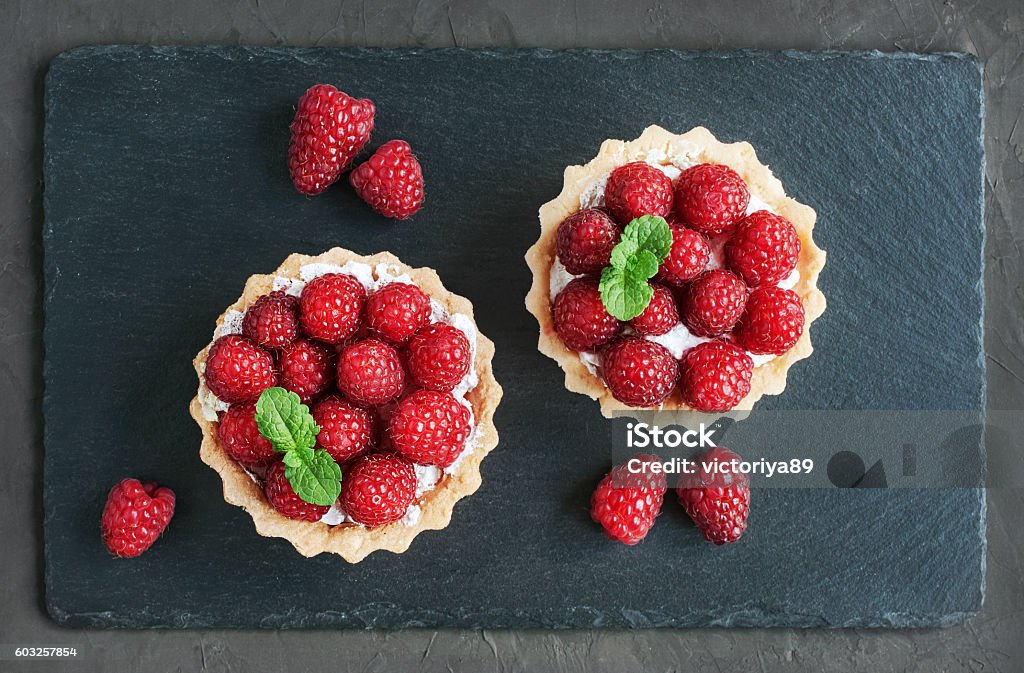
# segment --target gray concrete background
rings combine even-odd
[[[1019,0],[964,2],[957,0],[799,0],[757,3],[709,0],[704,2],[531,0],[517,3],[401,0],[394,2],[298,2],[178,0],[173,2],[0,0],[0,426],[3,466],[0,475],[0,644],[74,645],[80,650],[77,662],[0,662],[0,671],[400,671],[404,670],[677,671],[1017,671],[1024,668],[1024,490],[990,490],[988,598],[983,613],[964,626],[939,631],[755,631],[727,630],[610,632],[229,632],[80,632],[55,627],[42,610],[41,564],[40,187],[42,76],[50,59],[64,49],[90,43],[227,44],[316,46],[733,48],[862,49],[972,52],[985,60],[987,105],[987,348],[990,408],[1024,410],[1024,61],[1024,4]]]

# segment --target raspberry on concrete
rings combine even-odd
[[[116,556],[124,558],[136,557],[151,547],[167,526],[173,515],[175,507],[175,495],[171,489],[149,482],[143,482],[127,477],[114,486],[109,493],[101,517],[101,537],[108,550]]]
[[[749,477],[742,473],[734,472],[734,467],[741,459],[737,454],[723,447],[715,447],[697,460],[698,470],[694,475],[684,475],[676,490],[678,499],[707,541],[720,545],[734,542],[740,538],[747,526],[750,508],[750,496]],[[705,468],[714,462],[721,468],[716,472]]]
[[[321,193],[337,180],[343,171],[368,141],[373,127],[375,108],[372,101],[365,99],[355,99],[327,84],[318,84],[309,88],[298,101],[296,113],[291,126],[291,140],[288,159],[289,171],[295,188],[303,194],[312,195]]]
[[[645,538],[660,512],[667,485],[666,476],[662,473],[654,473],[650,471],[630,471],[629,462],[616,466],[600,482],[591,499],[591,518],[601,525],[609,538],[630,545],[635,545]],[[637,467],[658,461],[658,457],[642,454],[632,457],[638,461],[633,465]]]
[[[424,184],[421,167],[407,142],[400,140],[392,140],[383,145],[365,162],[351,172],[349,179],[357,194],[377,212],[387,217],[398,219],[408,219],[421,208],[424,200]]]

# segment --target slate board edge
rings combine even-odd
[[[974,55],[952,52],[917,54],[902,52],[889,54],[878,51],[823,51],[819,52],[744,50],[729,51],[699,50],[680,51],[669,49],[637,50],[461,49],[312,48],[303,49],[218,46],[91,45],[70,49],[53,58],[47,75],[44,100],[44,114],[47,120],[53,103],[50,75],[65,62],[97,55],[121,52],[126,56],[171,55],[179,51],[217,54],[229,60],[253,53],[272,54],[301,60],[304,53],[330,52],[351,57],[366,55],[384,56],[392,54],[397,58],[427,54],[471,52],[480,55],[527,57],[544,56],[566,52],[618,58],[636,58],[652,52],[668,53],[686,59],[705,57],[730,58],[761,57],[824,60],[841,57],[882,58],[929,62],[960,60],[974,63],[981,80],[983,65]],[[882,613],[839,624],[827,624],[816,618],[758,610],[733,609],[698,613],[662,622],[641,619],[630,628],[705,626],[716,627],[726,626],[739,627],[757,625],[765,616],[775,618],[778,627],[892,627],[950,626],[962,623],[975,615],[977,610],[955,612],[939,616],[919,613]],[[45,575],[47,611],[57,623],[73,628],[203,628],[208,622],[201,613],[180,615],[177,620],[162,620],[158,614],[151,614],[152,626],[134,616],[132,627],[122,622],[110,612],[69,614],[49,600],[51,574],[47,563]],[[306,615],[316,626],[303,626],[305,620],[292,614],[266,617],[253,624],[238,627],[293,628],[377,628],[366,614],[354,617],[332,612]],[[45,353],[49,338],[45,309],[58,283],[48,283],[51,262],[47,257],[44,244],[43,256],[44,280],[43,306],[44,320],[43,407],[46,399],[46,383],[51,373]],[[460,618],[434,623],[417,620],[385,630],[460,626]],[[987,507],[984,490],[975,489],[980,498],[980,541],[983,552],[987,547],[985,528]],[[536,627],[569,629],[593,626],[592,621],[576,625],[568,618],[558,626],[537,622]],[[44,161],[43,199],[44,213],[48,210],[46,185],[51,184],[49,159]],[[984,161],[984,92],[979,85],[982,132],[979,140]],[[981,555],[981,589],[978,610],[984,600],[986,555]],[[50,221],[44,215],[43,230],[44,242],[54,235]],[[395,606],[382,606],[383,612],[394,618]],[[500,611],[515,620],[518,614],[513,611]],[[983,351],[979,356],[984,372],[985,358]],[[45,415],[43,419],[44,447],[46,443]],[[44,123],[44,140],[50,127]],[[983,336],[984,319],[978,327]],[[728,613],[726,618],[716,616],[720,612]],[[984,214],[984,196],[980,203]],[[984,267],[984,253],[982,249],[982,271]],[[47,497],[44,489],[44,512]],[[983,401],[987,391],[981,390]]]

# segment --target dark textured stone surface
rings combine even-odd
[[[984,561],[983,496],[975,490],[766,491],[755,493],[755,521],[742,543],[723,550],[705,545],[671,505],[645,545],[633,550],[606,543],[586,517],[589,489],[606,466],[609,429],[592,402],[563,390],[558,368],[535,350],[536,323],[521,306],[530,279],[521,254],[536,236],[535,209],[559,190],[564,165],[588,160],[604,137],[635,137],[648,121],[681,130],[703,123],[724,140],[749,139],[793,194],[820,212],[816,238],[831,256],[821,282],[831,306],[814,330],[816,355],[793,369],[787,394],[765,401],[765,408],[981,409],[984,398],[982,356],[980,70],[970,58],[828,54],[519,53],[316,51],[247,49],[93,48],[73,51],[54,62],[48,79],[45,176],[46,376],[45,562],[48,609],[57,620],[72,626],[453,627],[636,627],[670,625],[918,626],[955,623],[981,606]],[[496,373],[508,393],[496,417],[502,444],[484,464],[482,490],[459,506],[447,530],[422,535],[404,556],[377,554],[355,567],[334,558],[301,559],[284,541],[258,538],[244,512],[221,501],[217,476],[196,457],[199,434],[185,412],[196,383],[188,362],[250,273],[270,271],[289,251],[315,252],[338,243],[365,253],[389,248],[410,264],[435,266],[449,287],[475,301],[479,325],[497,343]],[[383,224],[343,187],[314,200],[293,194],[283,161],[291,105],[308,83],[331,80],[379,104],[375,144],[400,135],[422,155],[429,205],[413,224]],[[178,490],[180,509],[168,534],[152,552],[129,564],[109,561],[94,531],[102,490],[125,473],[156,477]]]

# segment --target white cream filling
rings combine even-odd
[[[470,370],[452,392],[453,396],[469,410],[471,431],[464,448],[451,466],[443,469],[435,466],[415,465],[417,480],[416,496],[401,521],[408,526],[416,525],[423,512],[418,504],[421,497],[435,488],[444,475],[455,473],[468,455],[479,446],[480,427],[476,424],[471,402],[465,396],[480,383],[475,367],[477,344],[477,330],[472,318],[465,314],[448,312],[440,302],[432,298],[430,322],[441,322],[451,325],[465,334],[470,345]],[[289,295],[299,296],[307,283],[317,277],[330,273],[344,273],[355,276],[369,293],[393,282],[416,284],[409,275],[400,273],[398,267],[382,263],[373,268],[364,263],[351,261],[342,266],[323,263],[307,264],[299,269],[300,280],[275,276],[272,290],[283,290]],[[205,418],[211,421],[218,420],[218,412],[227,410],[230,405],[215,397],[201,379],[199,395]],[[214,338],[241,333],[243,312],[232,310],[225,313],[225,319],[215,332]],[[336,502],[320,521],[329,525],[353,523]],[[246,470],[253,481],[258,481],[256,474]]]
[[[644,336],[644,338],[664,346],[678,359],[688,350],[711,339],[693,335],[681,321],[666,334],[655,336]],[[673,181],[686,169],[697,164],[686,154],[678,154],[670,157],[662,150],[651,150],[642,158],[648,163],[664,172]],[[604,203],[604,192],[610,172],[592,180],[583,190],[580,197],[580,208],[601,207]],[[580,277],[569,273],[557,256],[550,270],[549,295],[552,304],[558,294],[575,278]],[[724,247],[728,237],[718,236],[710,240],[711,254],[707,269],[724,268]],[[578,357],[591,374],[598,376],[600,368],[600,356],[595,352],[577,352]],[[750,214],[759,210],[775,211],[763,200],[751,192],[746,214]],[[770,354],[756,354],[748,352],[756,368],[774,360],[778,356]],[[800,279],[799,271],[795,268],[790,276],[776,284],[781,288],[792,289]],[[623,333],[635,333],[628,325]]]

